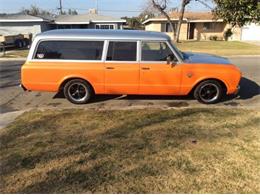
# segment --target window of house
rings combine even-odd
[[[52,59],[71,60],[101,60],[102,56],[103,46],[104,42],[102,41],[44,41],[39,44],[37,51],[34,57],[36,59]]]
[[[169,47],[166,42],[142,42],[142,61],[166,61],[168,56],[170,56],[174,57],[174,55],[170,48]],[[177,59],[176,60],[177,62]]]
[[[110,24],[96,24],[95,27],[97,29],[114,29],[114,25]]]
[[[206,30],[213,30],[215,26],[214,23],[210,22],[207,22],[203,23],[203,29]]]
[[[107,61],[136,61],[137,49],[137,43],[135,42],[120,42],[110,41],[109,44],[107,56]]]
[[[165,26],[165,32],[173,32],[170,24],[168,23],[166,23]],[[175,23],[173,25],[174,29],[178,28],[177,27]]]

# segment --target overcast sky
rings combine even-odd
[[[97,8],[97,1],[98,1],[98,9],[100,14],[104,15],[108,15],[117,17],[128,16],[134,16],[138,15],[145,5],[145,3],[147,0],[62,0],[64,10],[70,9],[75,9],[80,13],[85,13],[91,8]],[[43,9],[51,11],[56,11],[59,6],[59,0],[0,0],[0,13],[14,13],[19,11],[23,7],[28,9],[31,5],[35,5]],[[187,8],[188,10],[201,11],[209,11],[209,9],[203,5],[193,0]],[[171,7],[175,7],[180,5],[180,0],[171,0]],[[212,7],[211,0],[202,0],[207,2]]]

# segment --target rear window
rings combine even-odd
[[[110,41],[107,55],[107,61],[136,61],[137,47],[137,43],[135,42],[118,42]]]
[[[101,60],[104,42],[102,41],[44,41],[39,44],[37,51],[34,57],[36,59],[51,59],[72,60]]]

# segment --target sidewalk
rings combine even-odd
[[[253,44],[259,46],[260,46],[260,41],[242,41],[250,44]]]
[[[26,61],[26,58],[8,58],[0,57],[0,61]]]
[[[15,111],[11,112],[3,113],[0,114],[0,130],[2,129],[14,121],[18,116],[22,114],[26,111],[28,110],[22,110],[20,111]]]

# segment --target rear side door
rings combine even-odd
[[[139,71],[139,63],[137,60],[137,41],[108,41],[107,53],[105,63],[105,92],[108,94],[138,94],[139,86],[139,78],[140,80]]]
[[[167,57],[170,56],[177,61],[177,59],[169,46],[168,42],[158,41],[142,41],[141,46],[141,50],[140,73],[140,94],[161,95],[178,95],[180,91],[181,80],[181,76],[182,72],[181,69],[181,65],[177,65],[173,66],[172,64],[167,64]]]

